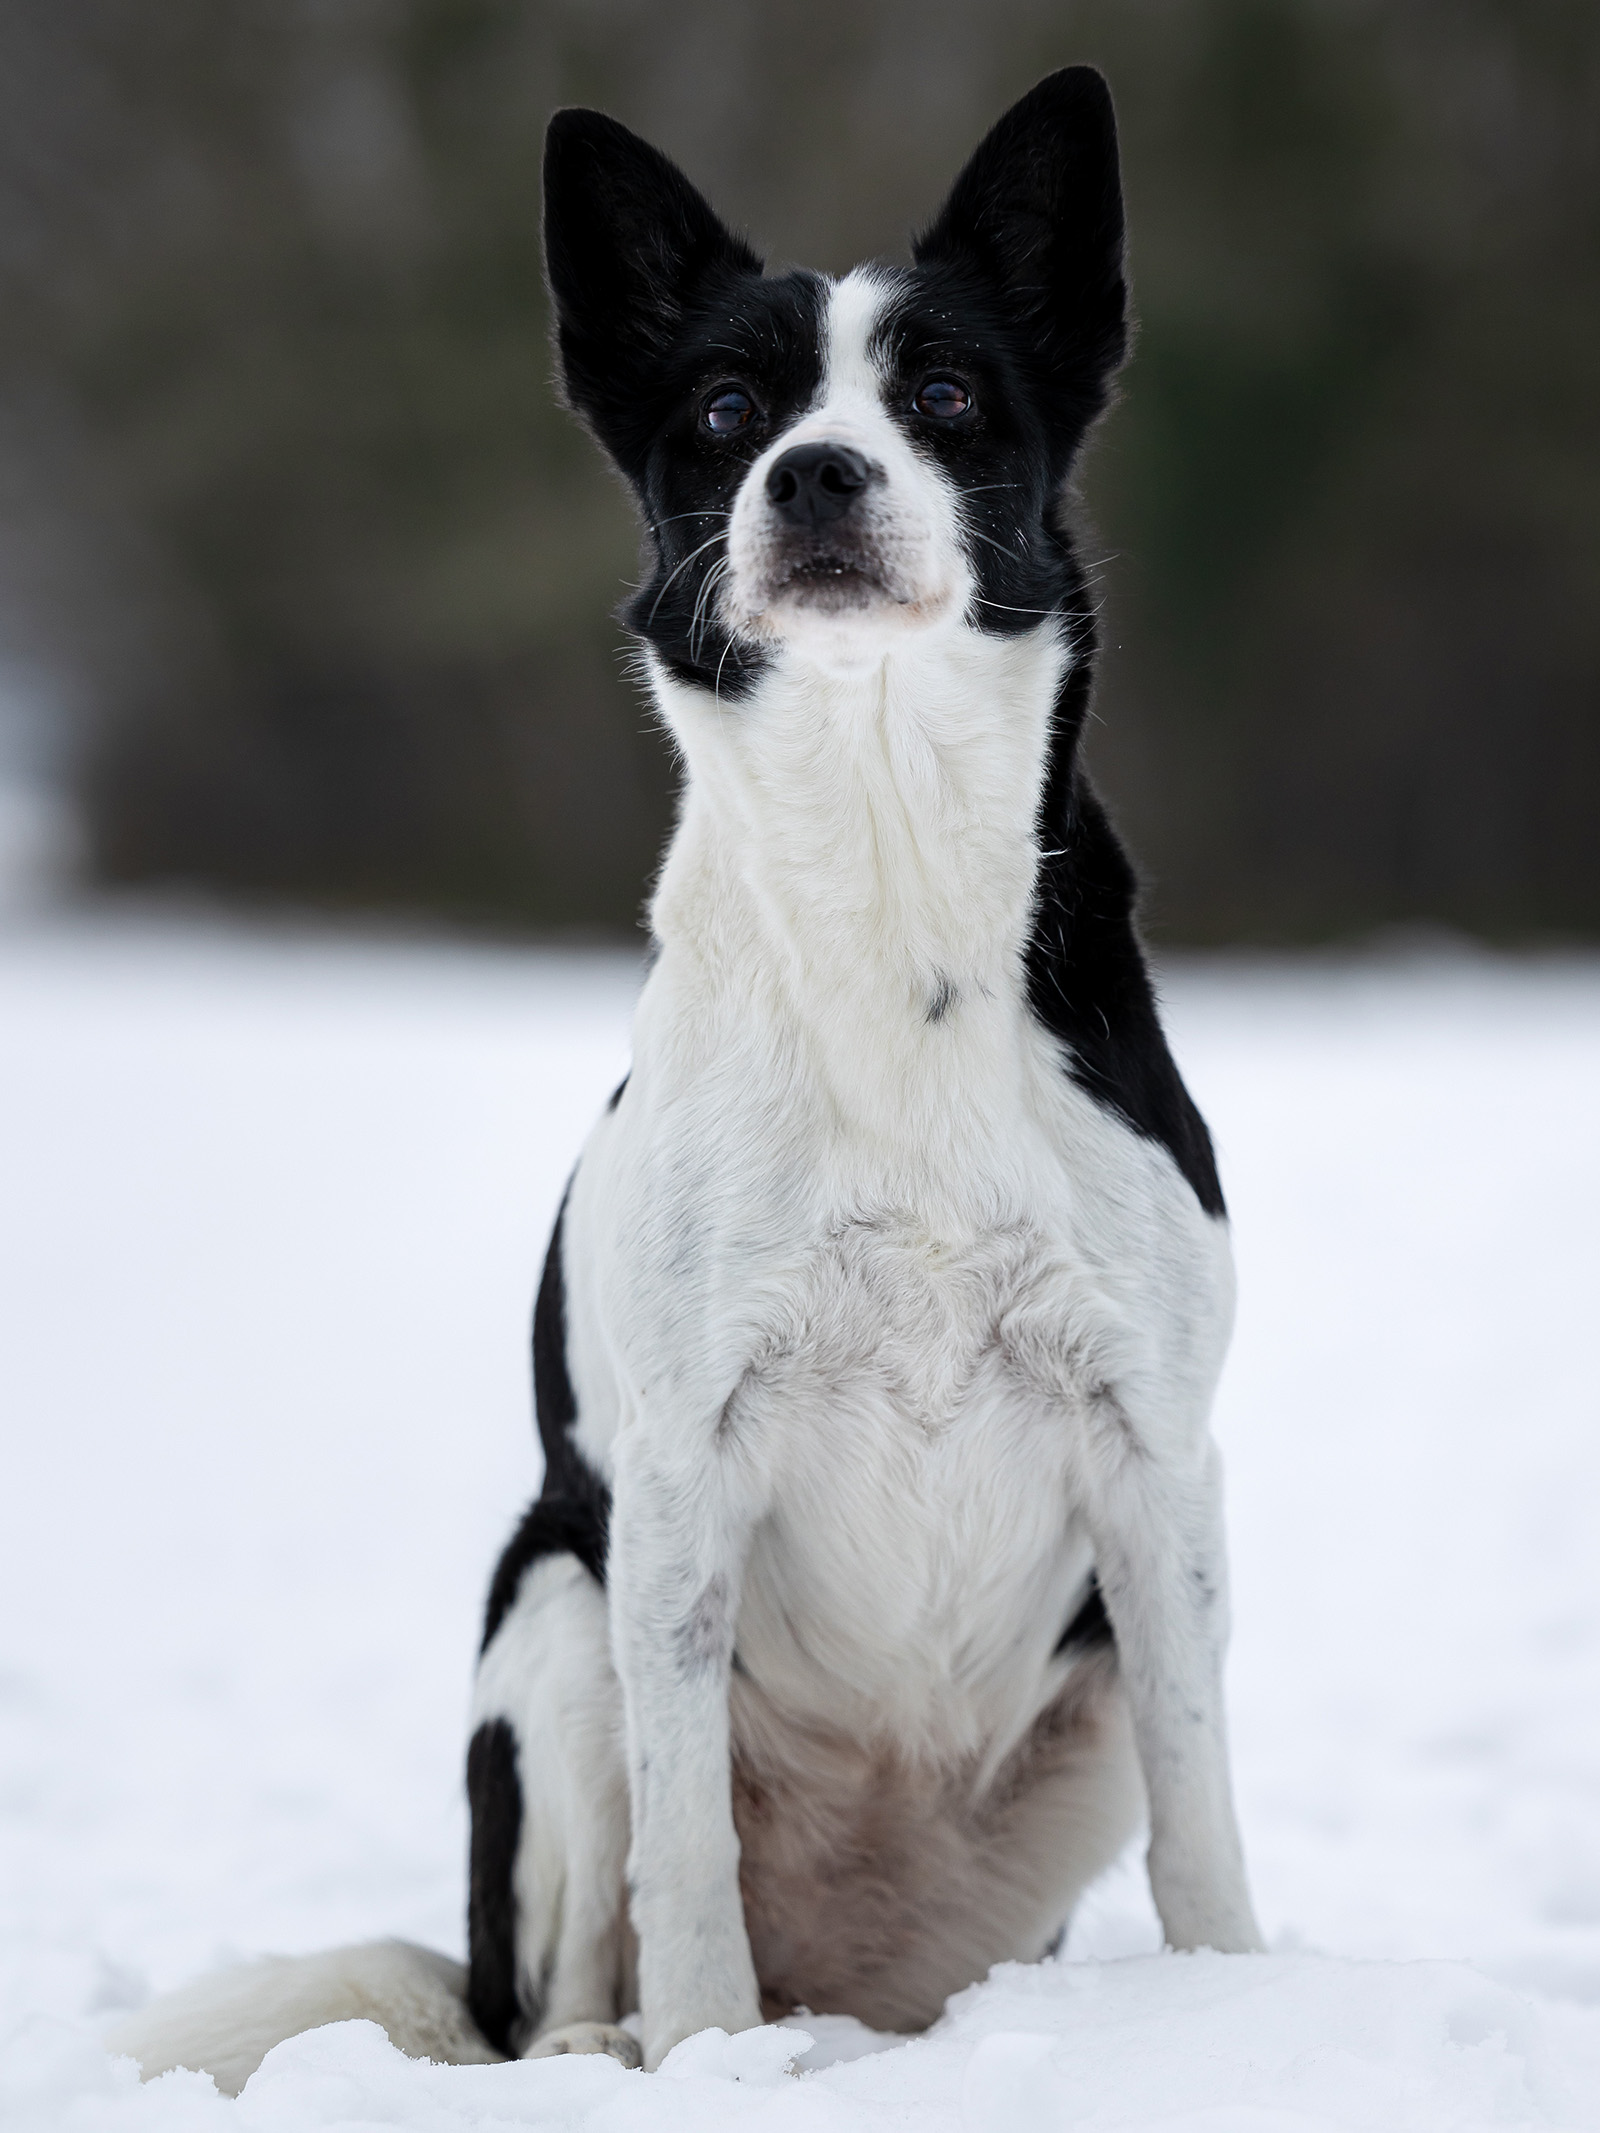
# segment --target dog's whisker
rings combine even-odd
[[[720,709],[720,683],[722,670],[728,656],[733,647],[734,639],[730,633],[719,660],[714,681],[714,698]]]
[[[1021,564],[1026,565],[1028,559],[1015,550],[1009,548],[970,525],[965,530],[969,536],[985,543],[998,552]]]
[[[648,616],[646,627],[653,623],[661,603],[672,584],[698,557],[724,537],[719,531],[702,543],[678,564],[661,586]]]
[[[980,605],[994,608],[1007,612],[1045,616],[1061,615],[1062,610],[1054,608],[1041,608],[1016,606],[996,601],[980,595],[973,595]]]
[[[723,578],[732,570],[731,560],[725,556],[715,560],[703,578],[691,618],[689,637],[690,660],[697,663],[704,638],[704,630],[710,626],[712,599]]]
[[[706,519],[715,517],[728,518],[732,515],[730,510],[722,508],[683,512],[649,522],[652,531],[658,531],[661,527],[692,518]]]

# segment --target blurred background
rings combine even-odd
[[[900,255],[985,127],[1048,68],[1095,60],[1122,113],[1141,339],[1086,467],[1107,639],[1092,757],[1144,865],[1176,1052],[1218,1141],[1239,1250],[1241,1313],[1216,1419],[1229,1470],[1234,1764],[1259,1903],[1274,1945],[1377,1957],[1464,1956],[1516,1990],[1600,2007],[1600,1400],[1593,1335],[1600,1190],[1600,0],[116,0],[4,0],[0,27],[0,1415],[12,1423],[0,1509],[0,2008],[76,2021],[238,1955],[401,1933],[459,1948],[465,1826],[459,1752],[486,1570],[539,1476],[525,1365],[528,1310],[563,1178],[628,1055],[641,903],[672,808],[671,760],[624,668],[614,611],[638,554],[627,500],[552,396],[537,241],[540,136],[553,105],[599,102],[662,143],[778,263]],[[1452,1986],[1423,2020],[1455,2124],[1471,2057],[1487,2123],[1521,2111],[1514,2062],[1554,2068],[1557,2047]],[[1085,1906],[1072,1952],[1117,1956],[1158,1945],[1137,1862]],[[1327,1976],[1325,2036],[1353,2038],[1347,1986]],[[42,2098],[33,2031],[0,2073]],[[96,2054],[71,2075],[103,2118]]]
[[[671,811],[672,764],[622,666],[614,609],[637,554],[628,504],[551,394],[537,241],[542,124],[560,102],[597,102],[660,142],[776,263],[900,255],[984,127],[1046,69],[1087,59],[1107,70],[1121,110],[1141,335],[1122,401],[1095,445],[1083,482],[1102,551],[1107,648],[1094,762],[1151,880],[1151,928],[1167,943],[1305,943],[1422,921],[1512,943],[1600,932],[1600,394],[1600,8],[1591,0],[373,0],[369,0],[10,0],[0,16],[0,832],[13,870],[69,865],[91,883],[549,929],[630,930]]]

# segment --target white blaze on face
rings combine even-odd
[[[735,503],[727,536],[730,569],[721,601],[725,620],[735,631],[763,642],[791,644],[829,664],[855,665],[880,656],[908,633],[962,617],[973,587],[960,535],[959,502],[954,484],[916,450],[886,405],[886,381],[872,351],[875,334],[895,291],[891,277],[862,268],[831,286],[825,316],[822,382],[815,405],[772,442],[750,468]],[[768,475],[788,451],[809,444],[838,444],[859,454],[869,469],[868,483],[841,518],[816,531],[798,531],[781,517],[767,494]]]

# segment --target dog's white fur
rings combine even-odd
[[[898,1999],[866,2009],[886,2026],[922,2020],[999,1954],[1039,1954],[1149,1805],[1151,1884],[1173,1946],[1257,1947],[1231,1802],[1220,1689],[1227,1606],[1217,1464],[1206,1421],[1233,1306],[1229,1243],[1166,1153],[1084,1094],[1026,1003],[1021,962],[1036,874],[1035,818],[1053,701],[1071,653],[1052,622],[1010,639],[975,630],[956,492],[888,415],[869,351],[884,284],[856,274],[831,292],[829,358],[820,402],[752,465],[731,521],[724,615],[773,654],[769,673],[735,709],[653,667],[653,690],[688,765],[681,820],[653,904],[660,951],[638,1005],[631,1079],[584,1149],[566,1212],[567,1336],[581,1451],[614,1492],[607,1593],[567,1558],[536,1564],[481,1663],[475,1717],[508,1716],[521,1742],[526,1834],[517,1867],[524,1969],[543,1994],[543,2049],[615,2017],[634,1975],[622,1866],[626,1854],[647,2065],[696,2030],[749,2027],[763,2015],[750,1939],[836,1938],[845,1991],[894,1933]],[[809,599],[775,572],[764,477],[774,453],[811,438],[849,441],[873,464],[881,581],[852,607]],[[1116,1629],[1116,1661],[1054,1650],[1094,1568]],[[741,1838],[782,1918],[744,1908]],[[843,1848],[861,1873],[819,1890],[818,1864]]]

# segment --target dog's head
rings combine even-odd
[[[778,646],[832,666],[872,662],[908,634],[957,624],[1000,636],[1021,633],[1056,611],[1073,576],[1057,505],[1079,445],[1106,403],[1127,343],[1122,211],[1113,111],[1103,78],[1081,66],[1048,77],[996,124],[914,249],[912,269],[866,268],[836,282],[804,271],[771,277],[670,160],[613,120],[583,109],[559,112],[550,125],[545,168],[545,247],[566,393],[636,491],[648,528],[652,570],[625,617],[678,678],[741,696]]]

